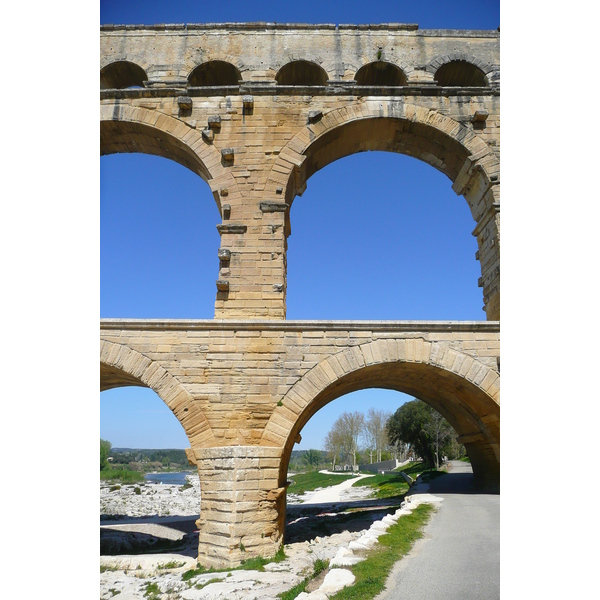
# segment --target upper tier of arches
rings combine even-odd
[[[373,87],[400,87],[419,84],[432,84],[442,87],[476,87],[487,88],[498,81],[498,68],[469,55],[458,54],[436,58],[423,68],[381,59],[347,68],[352,79],[345,78],[341,81],[334,71],[335,66],[302,59],[292,60],[281,65],[274,65],[265,71],[274,73],[272,81],[278,86],[326,86],[333,82]],[[242,65],[235,65],[229,60],[214,59],[196,65],[185,76],[187,87],[236,86],[253,81],[253,72]],[[119,60],[103,65],[100,75],[100,86],[102,90],[113,89],[124,89],[150,86],[160,80],[147,74],[153,71],[153,65],[142,66],[128,60]]]

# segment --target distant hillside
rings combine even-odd
[[[109,455],[112,460],[113,467],[120,464],[127,466],[132,469],[145,471],[152,470],[166,469],[173,470],[190,468],[184,449],[143,449],[121,448],[111,448]]]

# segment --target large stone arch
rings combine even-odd
[[[499,480],[500,436],[499,373],[479,360],[438,342],[429,342],[422,338],[406,339],[383,339],[351,347],[326,358],[304,375],[285,395],[267,423],[261,441],[262,445],[275,445],[284,447],[280,468],[279,485],[285,485],[287,467],[293,446],[301,430],[314,414],[331,401],[356,390],[377,387],[392,389],[413,395],[429,403],[449,421],[466,447],[472,462],[475,475],[479,480],[496,484]]]
[[[286,204],[290,208],[295,197],[304,193],[308,180],[314,173],[336,160],[355,153],[371,150],[378,150],[402,153],[424,161],[443,173],[449,178],[456,193],[465,197],[473,218],[477,225],[473,233],[477,236],[482,274],[481,282],[487,319],[500,320],[499,253],[500,167],[498,155],[472,128],[434,110],[406,103],[400,97],[380,100],[369,100],[323,114],[308,114],[308,124],[292,138],[282,150],[269,173],[266,190],[269,197],[276,197],[283,192]],[[286,215],[286,235],[292,233],[288,209]]]
[[[203,139],[201,132],[191,127],[183,121],[154,110],[132,106],[126,103],[115,101],[101,105],[100,136],[101,155],[139,152],[163,157],[176,161],[201,177],[209,186],[221,215],[222,211],[219,189],[224,186],[229,189],[231,194],[237,194],[237,185],[234,177],[222,167],[220,154],[217,148]]]
[[[140,386],[152,389],[167,405],[181,424],[190,442],[192,448],[217,446],[213,432],[204,413],[200,410],[190,394],[166,369],[146,356],[126,345],[102,340],[100,354],[100,391],[126,386]],[[191,458],[189,451],[187,456]]]
[[[268,191],[274,195],[281,184],[285,185],[286,202],[291,205],[295,196],[303,194],[308,178],[315,172],[334,161],[354,153],[369,150],[388,150],[406,154],[422,160],[447,175],[453,183],[470,175],[469,179],[476,177],[478,181],[471,182],[471,187],[488,190],[499,183],[499,159],[494,150],[467,126],[436,111],[405,103],[401,98],[377,101],[368,101],[328,112],[313,118],[315,122],[308,124],[287,143],[270,171],[268,183]],[[486,207],[480,207],[474,198],[467,198],[474,219],[483,212],[491,200],[487,198],[480,198]],[[351,127],[359,128],[358,133],[364,134],[348,145],[346,132]],[[312,163],[309,158],[320,151],[322,160],[318,164]],[[463,187],[458,193],[466,191]]]

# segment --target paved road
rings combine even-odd
[[[472,489],[472,471],[469,464],[456,461],[450,473],[432,481],[429,492],[444,498],[439,510],[432,518],[424,533],[424,538],[418,541],[409,555],[397,563],[388,581],[388,590],[377,597],[380,600],[499,600],[500,593],[500,495],[478,493]]]

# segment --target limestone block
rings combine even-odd
[[[351,571],[344,569],[334,568],[329,571],[325,577],[323,582],[319,589],[319,591],[330,595],[354,583],[355,577]]]

